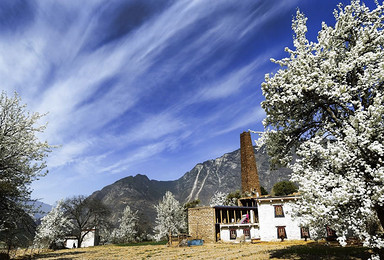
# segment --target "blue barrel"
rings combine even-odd
[[[199,239],[192,239],[194,240],[189,240],[188,242],[188,246],[199,246],[203,245],[204,241],[205,240]]]

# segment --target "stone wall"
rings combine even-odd
[[[256,165],[256,160],[254,154],[254,149],[252,143],[250,132],[244,132],[240,134],[241,161],[242,192],[258,192],[259,196],[261,196],[261,193],[258,173]]]
[[[189,234],[192,239],[202,239],[206,242],[216,242],[215,225],[215,209],[211,207],[197,207],[188,209],[188,226]]]

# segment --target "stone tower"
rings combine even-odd
[[[261,195],[261,191],[260,186],[258,173],[256,164],[256,160],[254,154],[254,149],[252,143],[250,132],[244,132],[240,134],[241,163],[241,170],[242,188],[242,192],[251,192],[258,193],[259,197]]]

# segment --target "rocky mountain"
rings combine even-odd
[[[112,213],[111,218],[111,223],[117,223],[122,214],[123,211],[128,204],[132,210],[138,210],[141,226],[146,230],[150,231],[156,216],[156,211],[154,206],[161,200],[167,190],[174,192],[174,181],[163,181],[149,180],[147,176],[139,174],[135,176],[130,176],[119,180],[112,184],[105,187],[99,191],[94,192],[90,197],[100,200],[106,205],[110,207]]]
[[[184,203],[199,198],[202,205],[208,205],[210,199],[216,191],[231,192],[241,189],[241,178],[240,149],[237,150],[226,154],[216,159],[199,163],[190,171],[186,173],[179,179],[172,181],[162,181],[150,180],[147,176],[143,175],[130,176],[119,180],[114,183],[103,188],[102,190],[94,192],[90,197],[98,199],[110,206],[112,213],[112,220],[115,224],[121,215],[124,208],[128,205],[133,209],[139,211],[141,225],[149,226],[153,225],[156,215],[155,205],[161,200],[166,191],[171,191],[180,202]],[[282,169],[271,171],[269,165],[268,157],[264,148],[255,151],[255,155],[261,184],[266,190],[270,191],[272,187],[276,182],[289,179],[289,169]]]
[[[35,220],[39,220],[50,212],[52,208],[52,206],[48,204],[44,203],[40,201],[32,201],[26,204],[32,206],[33,211],[37,212],[33,215],[33,217]]]

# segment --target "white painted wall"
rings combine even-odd
[[[73,238],[67,238],[64,245],[67,248],[74,248],[73,244],[74,246],[74,243],[76,248],[78,247],[78,243],[77,239]]]
[[[220,239],[223,241],[229,242],[230,240],[230,233],[229,229],[225,228],[226,229],[221,229],[220,232]]]
[[[86,247],[95,246],[96,244],[96,236],[98,235],[96,231],[95,230],[91,230],[88,234],[85,235],[82,242],[81,247]],[[74,243],[77,249],[78,247],[78,243],[77,239],[70,237],[71,238],[66,238],[65,244],[64,246],[68,248],[73,248]],[[85,232],[84,230],[83,232]]]
[[[269,199],[258,199],[258,212],[255,214],[252,210],[250,216],[251,223],[250,226],[250,233],[251,239],[259,239],[262,241],[281,241],[277,236],[277,226],[285,226],[286,236],[287,234],[287,240],[301,240],[300,220],[292,218],[291,211],[292,213],[292,207],[290,204],[295,198],[277,198]],[[236,242],[236,240],[230,240],[230,229],[233,228],[237,229],[237,237],[243,236],[243,228],[245,227],[240,224],[220,224],[220,237],[223,242]],[[284,217],[275,217],[275,210],[274,205],[283,205]],[[257,215],[259,220],[258,225],[251,225]]]
[[[245,241],[250,241],[255,238],[259,238],[259,230],[257,226],[249,226],[231,225],[233,226],[225,225],[221,225],[220,232],[220,237],[222,241],[227,242],[236,242],[236,240],[231,240],[230,237],[230,229],[237,229],[236,232],[237,237],[241,237],[243,234],[243,229],[245,228],[249,228],[250,230],[250,234],[251,238],[252,239],[248,239]]]
[[[258,227],[256,228],[251,228],[250,232],[251,238],[252,239],[259,239],[260,237],[260,231]]]
[[[301,239],[300,224],[298,220],[292,218],[291,215],[292,208],[286,201],[274,200],[272,201],[265,201],[259,202],[258,207],[259,220],[260,232],[260,239],[263,241],[267,241],[280,240],[277,236],[277,226],[285,226],[286,234],[288,240],[297,240]],[[274,205],[283,205],[284,217],[275,217]]]
[[[86,247],[95,246],[95,242],[96,242],[95,238],[96,234],[95,230],[91,230],[90,232],[85,235],[83,241],[81,245],[81,247]]]

